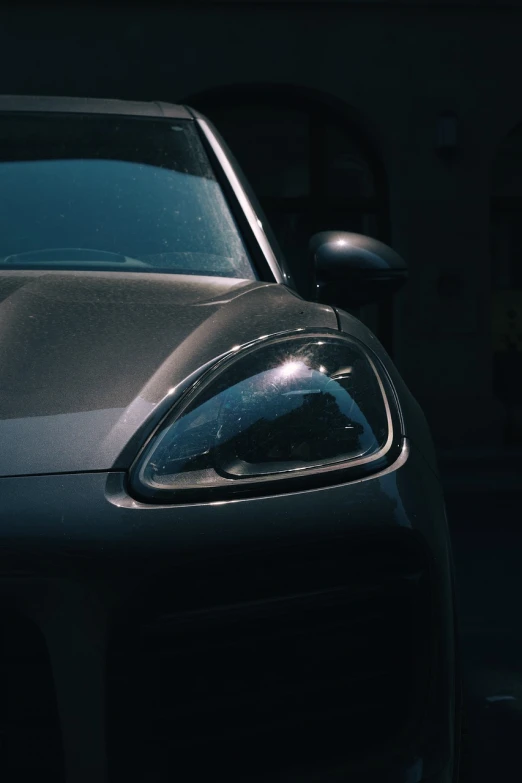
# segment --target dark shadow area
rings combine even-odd
[[[476,490],[468,492],[447,491],[447,504],[453,542],[461,618],[462,648],[467,713],[470,772],[470,781],[481,783],[519,777],[522,773],[522,749],[520,743],[522,728],[522,628],[520,622],[520,597],[522,593],[522,570],[520,564],[522,548],[521,514],[522,492],[511,491],[481,492]]]
[[[35,624],[24,616],[0,607],[0,776],[2,780],[30,783],[36,779],[65,783],[65,773],[60,724],[54,688],[54,679],[45,639]]]
[[[180,3],[178,9],[120,7],[101,10],[29,6],[0,11],[0,94],[72,95],[133,100],[187,101],[215,122],[251,180],[303,295],[313,295],[305,251],[313,232],[333,229],[361,232],[394,244],[412,266],[409,288],[397,300],[354,313],[376,333],[428,415],[440,457],[457,572],[470,763],[466,783],[522,780],[522,491],[518,489],[522,472],[522,109],[516,77],[522,20],[513,3],[371,3],[334,3],[260,3]],[[183,767],[210,778],[224,740],[230,750],[241,734],[244,754],[225,778],[245,780],[241,765],[247,757],[264,763],[262,734],[273,714],[289,729],[287,751],[303,741],[302,728],[291,723],[308,698],[315,712],[344,709],[343,698],[359,707],[349,717],[355,746],[368,718],[368,705],[382,714],[381,740],[394,719],[405,724],[411,705],[400,704],[401,680],[411,677],[412,649],[398,646],[395,629],[423,623],[417,595],[402,604],[403,615],[396,617],[395,590],[409,592],[401,577],[416,570],[392,549],[381,553],[383,583],[368,586],[354,556],[350,587],[357,600],[339,599],[356,647],[349,646],[346,629],[335,628],[327,606],[319,622],[315,595],[303,572],[294,575],[306,600],[282,607],[281,617],[268,628],[262,602],[269,600],[269,579],[263,562],[233,565],[236,580],[245,577],[252,587],[248,635],[243,617],[193,614],[187,620],[200,643],[189,649],[180,635],[171,634],[158,606],[143,605],[143,626],[131,633],[123,614],[111,637],[110,721],[123,729],[111,742],[113,780],[164,781],[177,752]],[[50,692],[52,684],[41,640],[21,619],[1,619],[0,778],[9,782],[14,758],[25,762],[17,781],[32,780],[32,761],[56,783],[62,783],[63,763]],[[323,754],[335,759],[335,730],[329,724],[314,747],[308,734],[310,766]],[[295,664],[291,652],[306,647],[299,683],[310,675],[307,695],[287,676]],[[137,741],[135,715],[149,716],[145,741]],[[391,648],[383,670],[376,650],[384,635]],[[249,726],[244,712],[254,698],[263,703]],[[29,715],[34,734],[17,731],[20,714]],[[272,651],[283,638],[289,655],[276,661]],[[273,438],[269,423],[261,421],[255,438]],[[132,678],[137,666],[150,677],[137,688]],[[199,707],[187,707],[189,687],[199,693]],[[334,699],[328,690],[334,677],[344,690]],[[227,702],[219,720],[212,710]],[[168,712],[176,700],[187,708]],[[266,592],[254,596],[254,580]],[[200,745],[187,738],[188,730],[199,737]]]
[[[364,764],[364,781],[380,781],[392,758],[397,766],[408,763],[409,748],[416,748],[427,729],[423,715],[425,700],[431,698],[427,673],[435,662],[428,570],[424,549],[407,533],[378,538],[355,536],[272,548],[234,556],[191,558],[159,566],[155,577],[139,583],[113,624],[109,645],[109,761],[114,780],[141,781],[144,776],[153,783],[178,777],[193,782],[208,779],[255,782],[336,781],[354,774]],[[375,769],[366,769],[368,754]]]

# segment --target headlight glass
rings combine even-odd
[[[210,371],[178,403],[143,451],[132,472],[134,486],[149,498],[191,493],[213,488],[244,488],[263,481],[294,478],[327,469],[366,464],[384,457],[393,442],[393,417],[383,381],[367,353],[356,342],[340,336],[300,334],[295,336],[268,340],[239,352]]]

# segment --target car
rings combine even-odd
[[[104,781],[335,781],[440,783],[458,780],[461,704],[454,580],[450,540],[434,445],[425,416],[378,339],[349,310],[392,295],[406,279],[406,264],[394,250],[373,238],[331,229],[311,237],[308,263],[316,295],[313,302],[301,297],[263,212],[229,149],[209,120],[187,106],[82,98],[6,96],[0,98],[0,370],[0,571],[2,703],[0,769],[3,780]]]

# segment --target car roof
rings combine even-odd
[[[0,113],[25,112],[92,114],[181,119],[193,119],[193,116],[186,107],[157,101],[143,102],[112,99],[18,95],[0,95]]]

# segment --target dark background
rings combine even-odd
[[[519,485],[522,461],[522,244],[520,229],[522,213],[522,6],[514,2],[343,1],[259,3],[244,1],[153,6],[19,6],[0,10],[0,93],[50,94],[186,102],[213,118],[256,188],[303,293],[307,294],[306,247],[310,235],[317,230],[342,229],[365,232],[393,245],[409,261],[410,282],[391,305],[365,307],[358,315],[377,333],[426,412],[439,453],[455,550],[461,607],[473,782],[522,778],[522,637],[519,607],[522,596],[522,520]]]

